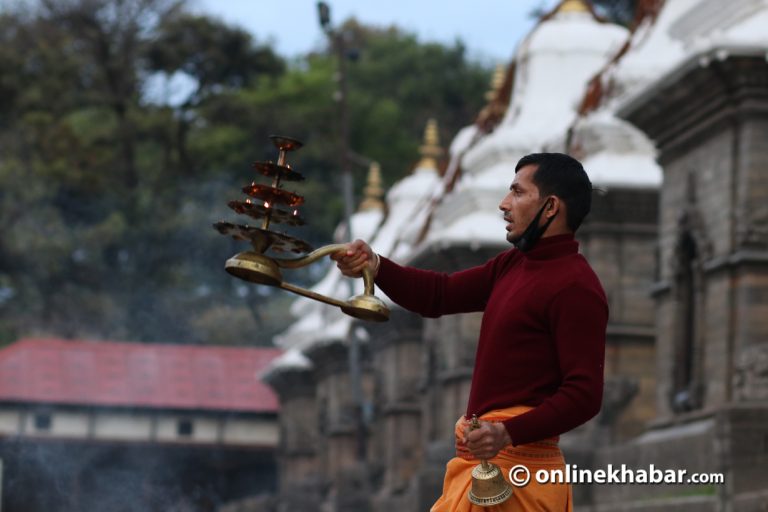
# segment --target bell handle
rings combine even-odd
[[[327,255],[345,250],[347,244],[331,244],[319,248],[315,250],[303,257],[293,259],[271,258],[279,267],[291,269],[299,268],[310,264]],[[370,268],[366,266],[363,270],[362,275],[364,282],[364,295],[374,295],[374,277]],[[308,295],[297,290],[309,291],[296,287],[287,288],[283,287],[287,290],[335,305],[339,305],[334,302],[329,302],[319,298],[324,296],[317,294],[317,297]]]
[[[477,415],[473,414],[470,425],[469,427],[470,431],[475,430],[480,428],[480,424]],[[485,459],[481,459],[481,465],[485,471],[489,471],[490,467],[488,463]]]

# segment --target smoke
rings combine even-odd
[[[275,489],[275,466],[271,457],[263,453],[212,447],[168,446],[133,443],[69,441],[14,438],[0,442],[0,456],[3,460],[3,512],[213,512],[226,503]]]

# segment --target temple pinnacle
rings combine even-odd
[[[437,121],[431,118],[427,122],[424,134],[424,144],[419,149],[421,159],[415,168],[420,169],[427,169],[438,170],[437,159],[443,154],[443,150],[439,145],[439,138]]]
[[[358,211],[367,211],[384,208],[383,196],[384,192],[382,185],[381,172],[380,165],[376,162],[372,162],[370,165],[367,180],[367,184],[364,190],[364,198],[359,207]]]
[[[583,0],[564,0],[556,10],[556,12],[560,13],[573,12],[592,12],[588,4]]]
[[[493,101],[497,96],[499,91],[503,85],[505,76],[504,77],[505,71],[503,64],[497,64],[491,79],[490,88],[486,93],[485,96],[486,101],[489,102]]]

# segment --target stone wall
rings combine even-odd
[[[719,472],[725,476],[725,484],[706,488],[693,486],[645,488],[626,486],[596,490],[596,510],[680,510],[764,511],[768,500],[768,446],[764,433],[768,431],[768,406],[765,401],[768,378],[768,292],[768,247],[763,210],[768,202],[768,144],[768,66],[763,55],[728,55],[727,51],[715,62],[701,56],[661,82],[656,91],[631,105],[624,114],[656,141],[664,169],[664,183],[660,198],[660,245],[659,280],[655,286],[657,310],[657,405],[660,416],[650,431],[622,447],[603,449],[600,460],[639,463],[662,460],[666,465],[693,471]]]

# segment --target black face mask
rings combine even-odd
[[[539,226],[540,219],[545,209],[549,203],[549,200],[547,200],[520,236],[511,241],[517,249],[523,252],[527,252],[532,249],[547,229],[556,216],[556,214],[551,217],[545,222],[543,226]]]

